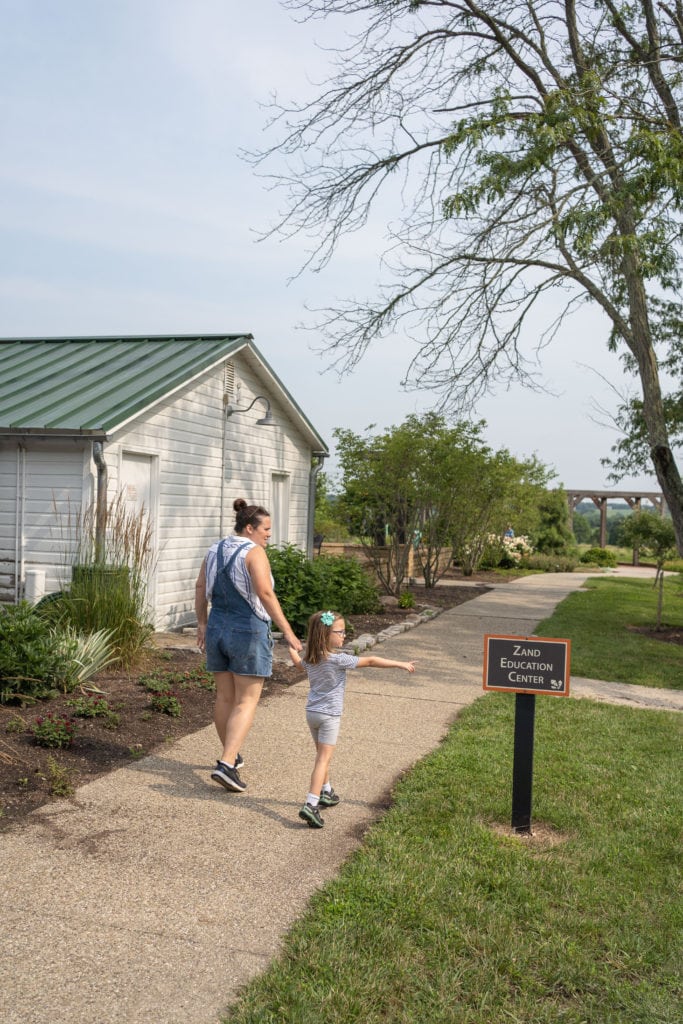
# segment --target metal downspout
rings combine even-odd
[[[324,452],[312,452],[312,458],[318,461],[312,464],[309,475],[308,509],[307,532],[307,557],[312,560],[314,549],[314,531],[315,509],[316,480],[319,473],[322,468],[324,460],[328,454]]]
[[[26,448],[19,442],[17,446],[15,507],[15,605],[20,600],[24,574],[24,541],[25,489],[25,468]]]
[[[95,562],[104,564],[106,549],[107,503],[108,469],[104,458],[102,442],[93,442],[93,459],[97,468],[96,509],[95,542]]]

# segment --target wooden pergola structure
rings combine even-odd
[[[566,490],[571,516],[578,505],[585,500],[591,500],[600,511],[600,548],[606,547],[607,526],[607,506],[608,500],[623,500],[635,511],[640,511],[643,500],[649,502],[659,514],[663,515],[666,507],[663,494],[658,492],[611,491],[607,492],[600,492],[592,490]]]

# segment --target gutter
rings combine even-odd
[[[95,562],[103,564],[105,560],[106,546],[107,502],[108,470],[104,457],[102,441],[95,441],[92,447],[93,459],[97,468],[96,507],[95,542]]]
[[[312,464],[309,475],[308,507],[307,528],[307,557],[312,560],[314,549],[314,530],[315,508],[316,479],[323,466],[324,460],[329,454],[323,451],[314,451],[311,456],[316,461]]]

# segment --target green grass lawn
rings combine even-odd
[[[540,636],[568,638],[572,641],[570,675],[683,690],[683,646],[648,638],[630,630],[629,626],[655,626],[657,593],[651,581],[622,578],[590,578],[582,589],[571,595],[558,605],[553,615],[539,624],[535,631]],[[683,627],[683,588],[681,576],[665,578],[665,585],[662,622],[671,626]]]
[[[682,719],[673,713],[636,710],[547,696],[537,700],[533,822],[539,833],[531,840],[509,835],[514,707],[514,695],[484,696],[463,712],[440,747],[398,783],[394,806],[371,830],[362,849],[345,864],[339,878],[314,896],[307,913],[286,938],[281,956],[263,976],[251,983],[225,1019],[230,1024],[561,1024],[673,1024],[680,1021],[683,917],[680,896],[681,787],[680,778]]]

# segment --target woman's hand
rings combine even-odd
[[[300,652],[303,648],[303,644],[295,635],[291,629],[283,631],[283,636],[288,645],[288,647],[296,652]]]

